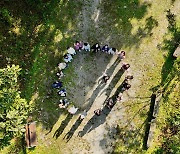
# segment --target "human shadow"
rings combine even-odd
[[[94,115],[88,122],[84,127],[82,131],[79,131],[78,135],[81,137],[83,137],[85,134],[90,132],[101,125],[106,121],[106,118],[112,109],[113,108],[109,109],[105,106],[104,106],[102,110],[102,112],[100,116]]]
[[[107,97],[107,99],[110,95],[115,85],[117,84],[121,77],[124,73],[125,72],[122,68],[120,69],[119,70],[113,78],[109,84],[108,88],[107,88],[101,92],[101,94],[105,92]]]
[[[62,121],[60,126],[59,127],[55,132],[53,136],[54,137],[57,139],[63,132],[65,128],[68,124],[69,123],[73,116],[73,115],[69,113],[66,118]]]
[[[77,129],[80,125],[82,123],[83,119],[80,118],[80,115],[79,117],[74,124],[67,134],[65,135],[63,139],[67,140],[65,141],[67,142],[71,139]]]
[[[97,97],[98,96],[100,91],[104,88],[106,84],[102,82],[102,84],[101,82],[98,86],[93,92],[92,96],[88,99],[88,103],[87,110],[89,110]]]
[[[143,134],[144,131],[143,130],[145,123],[146,125],[147,119],[145,119],[139,127],[135,129],[127,130],[126,127],[120,127],[120,125],[118,125],[117,130],[117,139],[120,140],[121,143],[126,144],[128,143],[127,147],[121,152],[124,153],[132,153],[132,149],[133,151],[133,153],[138,153],[139,147],[141,144],[141,140],[140,142],[139,137],[141,137],[145,134]]]
[[[106,82],[105,84],[102,78],[100,78],[98,82],[99,83],[95,90],[94,90],[92,95],[91,96],[88,100],[88,104],[86,108],[88,110],[90,109],[93,103],[99,94],[101,95],[103,92],[100,94],[100,91],[106,86]],[[111,67],[107,69],[105,73],[110,76],[111,76],[111,75],[114,71],[117,66],[120,62],[119,58],[117,58],[111,66]],[[117,78],[116,76],[115,78]],[[118,82],[117,80],[116,82]],[[112,84],[114,84],[113,82]],[[114,80],[114,77],[113,78]]]
[[[113,107],[109,108],[107,107],[105,103],[104,104],[104,108],[103,106],[102,111],[100,115],[101,116],[94,115],[88,122],[84,127],[83,130],[78,133],[79,135],[79,136],[83,137],[85,134],[90,132],[98,127],[103,124],[106,120],[106,118],[109,114],[113,108],[114,106],[117,102],[117,100],[116,100],[119,93],[123,93],[125,91],[121,88],[123,88],[123,86],[124,80],[122,83],[117,89],[114,94],[110,99],[109,97],[105,100],[112,99],[114,103]]]
[[[116,58],[116,59],[110,68],[109,67],[106,71],[107,74],[112,74],[117,66],[121,61],[120,58]]]

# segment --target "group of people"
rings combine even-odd
[[[66,108],[71,104],[66,97],[66,90],[67,89],[63,88],[63,84],[61,80],[65,75],[64,76],[63,70],[67,67],[69,62],[72,62],[73,58],[73,56],[77,54],[77,52],[86,51],[86,52],[90,52],[90,51],[95,53],[97,52],[101,52],[113,55],[117,55],[120,61],[124,59],[126,54],[125,51],[119,51],[115,48],[113,47],[109,47],[109,45],[105,44],[104,46],[100,46],[100,44],[98,43],[93,44],[95,45],[89,46],[91,45],[87,42],[77,41],[74,43],[74,47],[69,47],[67,48],[67,52],[64,56],[63,58],[64,62],[59,63],[58,66],[59,70],[56,74],[58,78],[61,81],[57,81],[52,84],[52,87],[58,89],[57,93],[61,96],[61,98],[59,102],[59,107],[62,108]],[[111,98],[106,101],[106,107],[110,109],[111,108],[114,106],[115,102],[123,100],[122,99],[122,93],[120,93],[116,96],[116,100],[114,100]],[[132,86],[129,84],[129,80],[133,79],[133,76],[132,76],[128,75],[130,76],[126,76],[126,78],[122,85],[123,89],[122,90],[127,90]],[[68,109],[68,111],[70,114],[74,114],[77,112],[78,108],[73,105],[72,107]],[[130,65],[128,64],[123,64],[121,68],[124,71],[128,70],[130,67]],[[107,83],[107,81],[111,78],[106,74],[104,74],[102,78],[103,79],[105,84]],[[87,114],[86,110],[84,110],[80,115],[80,119],[84,119],[85,118]],[[99,116],[101,113],[102,109],[98,109],[94,111],[95,114]]]
[[[115,96],[110,98],[105,101],[105,105],[108,109],[112,109],[113,107],[116,103],[117,102],[121,102],[123,99],[123,92],[126,91],[131,88],[130,82],[133,78],[133,76],[131,75],[127,75],[121,85],[120,93],[119,91],[116,95],[115,93]],[[100,108],[95,110],[94,113],[95,115],[100,116],[102,112],[104,106],[103,106]],[[106,74],[104,77],[103,75],[103,79],[105,77],[108,79],[109,79],[109,76],[108,78]],[[105,80],[105,83],[107,83],[107,80]],[[123,65],[122,66],[123,68]]]
[[[125,57],[125,51],[121,51],[119,52],[116,48],[112,47],[108,47],[110,46],[108,45],[107,44],[101,47],[99,44],[100,43],[95,43],[94,45],[90,46],[91,45],[87,42],[84,42],[84,43],[80,41],[81,42],[77,41],[74,44],[74,49],[73,47],[69,47],[67,48],[67,52],[64,56],[63,59],[64,57],[64,63],[60,63],[60,66],[57,66],[61,69],[64,69],[66,66],[65,62],[66,63],[71,62],[73,58],[73,54],[74,55],[77,53],[75,52],[80,52],[84,50],[84,51],[91,52],[89,51],[96,52],[101,52],[99,51],[106,53],[114,55],[117,54],[120,60],[124,59]]]

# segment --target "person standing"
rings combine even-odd
[[[96,109],[94,112],[95,115],[100,116],[102,111],[102,109]]]
[[[69,108],[68,112],[73,115],[77,112],[78,108],[77,109],[74,105],[70,108]]]
[[[110,48],[108,52],[108,54],[110,54],[114,55],[117,51],[117,49],[115,48]]]
[[[95,52],[101,51],[101,47],[100,47],[99,43],[97,43],[95,44],[91,47],[91,49],[94,53]]]
[[[105,73],[102,78],[105,84],[107,83],[107,81],[111,78]]]
[[[77,40],[74,44],[74,47],[76,51],[81,51],[83,47],[83,43],[78,41]]]
[[[90,44],[86,42],[86,44],[85,42],[82,49],[86,51],[90,51]]]
[[[87,115],[87,111],[85,110],[81,113],[80,114],[80,120],[83,120]]]
[[[130,64],[123,64],[121,68],[125,71],[126,71],[130,68]]]
[[[123,60],[125,57],[125,51],[120,51],[122,52],[118,53],[118,56],[120,60]]]
[[[102,47],[102,52],[108,53],[109,49],[109,47],[106,43],[106,45]]]
[[[75,49],[71,47],[68,47],[67,50],[68,53],[72,55],[75,55],[76,53]]]

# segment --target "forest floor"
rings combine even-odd
[[[115,1],[108,0],[104,1],[100,0],[78,0],[76,4],[68,2],[62,2],[53,9],[57,12],[59,11],[57,18],[52,18],[48,21],[50,26],[43,24],[36,25],[35,31],[34,35],[38,34],[42,39],[35,38],[38,42],[32,50],[34,56],[33,65],[30,69],[31,70],[29,81],[25,81],[26,93],[23,95],[33,104],[34,102],[36,111],[32,114],[37,123],[38,147],[27,151],[27,153],[67,153],[80,154],[91,153],[100,154],[116,152],[123,153],[142,153],[145,133],[145,126],[147,122],[149,108],[152,94],[160,84],[164,75],[162,69],[164,65],[166,52],[162,52],[162,47],[169,25],[166,12],[169,8],[176,15],[180,14],[180,2],[168,0],[145,0],[133,1],[129,0]],[[119,72],[122,62],[117,61],[117,57],[103,53],[90,53],[83,51],[76,54],[72,62],[64,72],[66,77],[62,80],[67,90],[67,97],[73,104],[79,108],[78,113],[72,116],[65,111],[58,108],[58,103],[59,99],[56,90],[51,89],[51,85],[56,79],[57,63],[62,61],[62,55],[67,46],[73,46],[74,40],[88,41],[91,45],[98,42],[102,45],[107,44],[120,50],[125,50],[127,55],[123,62],[129,63],[131,67],[128,73],[135,77],[131,82],[131,87],[128,91],[123,93],[123,101],[116,104],[110,112],[104,106],[104,100],[113,95],[121,84],[128,72],[122,74]],[[100,81],[104,71],[110,75],[110,79],[107,84],[101,83]],[[99,117],[94,117],[93,111],[98,108],[103,108],[103,114]],[[79,115],[83,110],[87,110],[88,116],[82,121],[78,120]],[[177,16],[177,20],[180,20],[180,16]]]

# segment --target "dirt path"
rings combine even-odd
[[[98,7],[100,4],[101,0],[84,0],[86,1],[82,1],[83,5],[82,10],[78,18],[80,19],[79,25],[80,39],[85,41],[89,41],[88,36],[89,38],[90,33],[92,32],[91,29],[93,27],[99,28],[98,27],[98,20],[100,12],[100,9]]]

